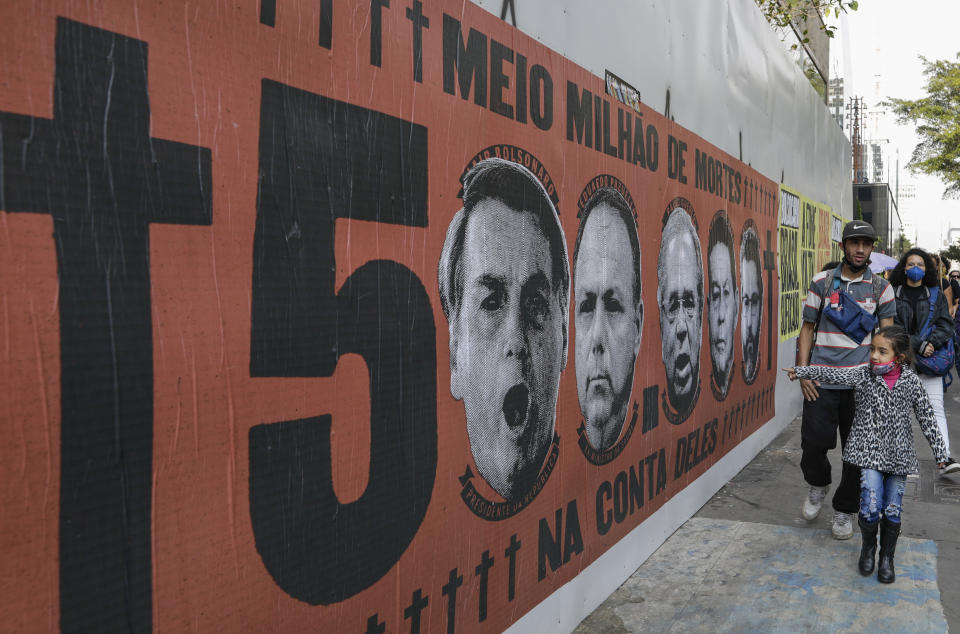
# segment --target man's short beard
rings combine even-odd
[[[747,335],[744,347],[744,358],[743,363],[744,375],[748,378],[752,378],[756,376],[759,364],[759,327],[756,335],[749,333]],[[748,359],[746,351],[752,349],[752,353]]]
[[[629,403],[632,392],[635,358],[628,376],[623,384],[623,389],[619,391],[613,391],[613,401],[611,405],[609,416],[601,421],[594,420],[585,422],[587,427],[599,432],[599,442],[594,443],[592,438],[588,438],[596,451],[604,451],[612,446],[621,433],[629,408]],[[612,434],[615,430],[616,434],[610,439],[604,438],[608,433]]]
[[[667,382],[668,390],[668,397],[672,405],[677,411],[685,416],[691,412],[693,408],[694,398],[697,393],[697,385],[699,378],[699,365],[695,369],[691,362],[691,374],[690,385],[686,393],[680,394],[676,389],[676,384],[672,379]]]
[[[843,263],[847,265],[855,273],[861,273],[867,268],[870,263],[869,257],[865,260],[863,265],[858,267],[849,260],[845,254],[843,258]]]
[[[712,363],[712,372],[717,386],[725,389],[729,386],[732,366],[732,358],[727,363],[725,369],[721,369],[716,363]]]
[[[509,496],[501,494],[505,499],[512,501],[517,499],[532,488],[533,484],[541,470],[547,454],[552,436],[546,439],[541,446],[537,444],[537,428],[535,421],[539,420],[541,415],[538,406],[534,403],[530,403],[531,410],[529,414],[532,418],[529,431],[530,437],[526,438],[521,436],[522,447],[527,450],[521,452],[521,461],[514,472],[508,476],[511,485],[511,491]]]

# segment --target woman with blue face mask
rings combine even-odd
[[[904,329],[910,335],[911,349],[914,355],[928,357],[948,342],[954,336],[954,324],[951,318],[947,299],[941,291],[937,265],[933,257],[922,249],[914,248],[906,252],[892,271],[889,280],[894,289],[897,309],[894,323]],[[943,378],[925,371],[922,366],[917,365],[917,373],[932,405],[940,433],[944,439],[949,455],[950,445],[943,401]],[[930,297],[932,292],[937,294],[932,320],[933,329],[925,339],[920,337],[930,311]],[[960,465],[950,457],[940,471],[941,475],[960,472]]]

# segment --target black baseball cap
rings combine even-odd
[[[842,236],[842,242],[849,238],[864,237],[877,241],[877,235],[875,229],[871,224],[861,220],[854,220],[847,223],[844,228]]]

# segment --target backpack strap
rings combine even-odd
[[[932,322],[934,314],[937,301],[939,297],[938,292],[939,294],[940,289],[936,287],[930,287],[928,299],[929,303],[928,323]]]
[[[929,307],[928,314],[923,327],[920,331],[921,336],[926,332],[926,336],[924,336],[924,340],[926,343],[926,339],[932,332],[932,327],[931,325],[933,317],[939,289],[935,286],[933,287],[929,287],[929,296],[928,294]],[[930,332],[926,331],[930,327]]]
[[[882,297],[883,289],[882,282],[885,281],[883,278],[876,274],[871,272],[871,279],[874,297],[878,310],[880,303],[880,298]]]
[[[814,329],[812,342],[811,355],[812,357],[813,349],[816,344],[816,340],[818,333],[820,321],[821,321],[828,293],[826,280],[824,280],[824,290],[820,297],[821,301],[817,319],[814,323]],[[834,274],[830,274],[833,281],[832,286],[832,290],[835,291],[840,288],[840,282]]]
[[[876,323],[874,327],[874,333],[880,326],[880,319],[878,314],[880,309],[880,302],[884,289],[883,284],[886,280],[876,273],[871,272],[871,277],[872,287],[875,303],[875,309]]]

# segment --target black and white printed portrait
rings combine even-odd
[[[712,365],[711,380],[711,388],[717,400],[723,400],[728,393],[733,372],[734,346],[734,338],[739,312],[739,290],[737,285],[733,233],[726,214],[722,209],[714,217],[709,228],[707,256],[708,269],[707,294],[709,344]]]
[[[566,364],[569,285],[570,277],[564,236],[555,208],[540,182],[523,166],[500,159],[486,159],[476,164],[463,178],[463,207],[449,224],[439,264],[439,288],[443,310],[448,320],[452,396],[464,403],[470,447],[480,476],[507,501],[520,498],[536,479],[553,438],[560,375]]]
[[[666,391],[665,414],[672,423],[678,424],[687,418],[695,406],[700,391],[699,363],[702,333],[703,301],[703,273],[700,241],[690,213],[688,202],[675,200],[664,224],[658,259],[658,301],[663,362],[666,376]]]
[[[575,359],[578,399],[584,418],[585,435],[594,449],[604,451],[614,444],[620,435],[628,411],[636,361],[641,342],[643,311],[641,295],[641,255],[635,214],[623,196],[613,188],[605,187],[597,190],[586,203],[581,213],[574,253],[574,319]]]
[[[763,293],[759,238],[752,222],[748,222],[742,233],[740,251],[741,289],[741,316],[742,374],[746,383],[751,384],[755,379],[757,374],[759,353],[759,342],[762,311]]]

